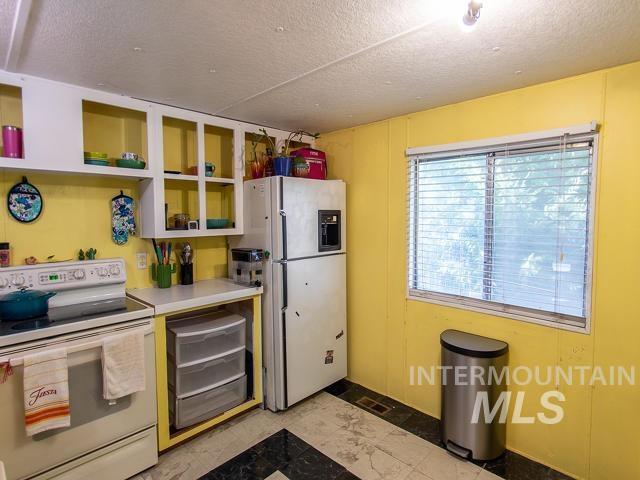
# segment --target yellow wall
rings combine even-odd
[[[640,366],[640,341],[639,284],[636,273],[640,260],[640,160],[640,63],[623,66],[434,109],[323,135],[316,143],[329,154],[329,173],[348,182],[348,279],[349,379],[439,417],[439,387],[409,385],[408,367],[439,364],[439,334],[448,327],[502,339],[510,343],[510,365],[546,366],[599,365]],[[595,266],[592,334],[585,335],[474,312],[406,299],[406,160],[403,153],[407,147],[432,145],[542,130],[593,121],[602,125],[598,177]],[[595,479],[640,479],[640,387],[560,386],[566,396],[564,421],[556,425],[508,425],[508,447],[515,451],[577,477]],[[539,412],[539,394],[549,387],[526,386],[525,415]]]
[[[127,288],[138,288],[152,285],[149,270],[137,270],[135,260],[135,252],[148,252],[148,263],[153,260],[151,241],[132,236],[126,245],[118,246],[111,240],[111,222],[110,201],[121,189],[138,203],[137,181],[99,178],[88,176],[26,174],[29,181],[39,189],[45,199],[42,215],[32,224],[23,224],[13,219],[4,207],[0,209],[0,241],[10,241],[14,265],[22,264],[27,256],[34,256],[43,261],[50,255],[55,255],[56,260],[76,259],[78,250],[93,247],[98,250],[98,258],[123,257],[126,263],[128,277]],[[195,274],[197,279],[227,276],[226,257],[226,237],[188,239],[195,250]],[[4,170],[0,175],[2,192],[5,196],[10,188],[21,180],[22,173]]]

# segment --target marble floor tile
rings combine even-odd
[[[199,462],[210,470],[222,464],[253,446],[254,442],[238,436],[236,431],[232,428],[229,428],[219,431],[215,429],[199,436],[185,444],[179,448],[186,448]]]
[[[377,448],[410,466],[415,468],[420,463],[437,447],[427,441],[399,428],[396,428],[387,435],[374,443]]]
[[[160,455],[158,464],[140,474],[143,480],[195,480],[199,478],[210,469],[198,461],[195,456],[190,453],[186,445],[183,445],[161,455]]]
[[[291,480],[282,473],[283,472],[278,471],[276,471],[264,480]]]
[[[355,462],[349,467],[349,471],[364,480],[404,480],[411,473],[412,468],[377,448],[370,445],[365,445],[361,449]]]
[[[343,428],[339,428],[318,447],[320,451],[335,461],[348,469],[357,461],[365,445],[371,445],[368,440],[353,432]]]
[[[477,480],[501,480],[502,478],[486,470],[482,470],[476,479]]]
[[[440,448],[434,448],[432,452],[420,463],[417,465],[416,470],[434,480],[476,480],[476,478],[481,471],[481,468],[467,461],[456,458],[445,450]]]
[[[287,428],[290,432],[296,435],[311,445],[317,448],[329,438],[340,427],[328,420],[314,413],[304,416]]]
[[[433,480],[421,473],[416,470],[411,471],[405,480]]]

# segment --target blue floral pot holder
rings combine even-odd
[[[114,242],[119,245],[123,245],[127,243],[130,235],[135,235],[136,229],[134,210],[134,200],[130,196],[124,195],[122,191],[118,195],[111,200],[112,220],[112,237]]]

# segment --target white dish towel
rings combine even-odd
[[[145,366],[144,333],[143,328],[127,333],[108,337],[103,340],[102,357],[103,383],[103,397],[108,400],[113,400],[141,391],[145,391]]]
[[[24,375],[23,382],[26,434],[30,436],[49,430],[70,426],[70,415],[69,400],[67,354],[66,349],[56,349],[37,354],[25,356],[23,361],[24,367]]]

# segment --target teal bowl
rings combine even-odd
[[[146,165],[146,162],[139,160],[128,159],[124,159],[120,158],[122,159],[116,159],[116,165],[119,167],[123,168],[144,169]]]
[[[228,220],[223,218],[211,218],[206,220],[206,224],[208,229],[219,229],[226,228],[228,224]]]

